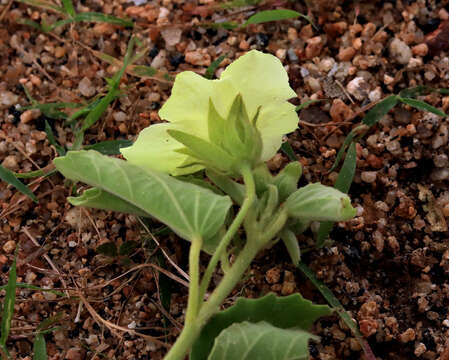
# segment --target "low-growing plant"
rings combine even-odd
[[[60,6],[45,0],[16,0],[16,1],[41,8],[55,13],[64,18],[52,24],[48,24],[43,18],[41,24],[29,19],[19,19],[18,22],[22,24],[30,26],[45,33],[50,32],[61,26],[79,22],[104,22],[114,25],[132,28],[134,26],[133,22],[127,19],[122,19],[111,15],[95,12],[83,12],[77,13],[71,0],[62,0],[62,6]]]
[[[316,183],[297,188],[303,170],[299,161],[291,162],[274,177],[265,163],[279,150],[284,135],[295,130],[298,122],[295,106],[286,101],[297,95],[289,86],[286,71],[276,57],[253,50],[230,64],[217,80],[208,80],[192,72],[177,74],[171,96],[158,113],[167,122],[153,125],[143,130],[133,145],[120,150],[127,161],[109,157],[92,150],[71,151],[53,161],[56,167],[66,178],[93,186],[80,196],[68,198],[73,205],[126,212],[135,215],[154,218],[165,224],[182,238],[190,242],[189,265],[190,284],[184,329],[164,359],[184,359],[188,352],[191,359],[304,359],[308,357],[308,341],[316,338],[307,331],[318,317],[332,313],[327,305],[316,305],[296,294],[280,298],[272,294],[253,300],[240,299],[227,310],[219,311],[222,303],[240,281],[256,255],[282,240],[294,263],[299,264],[300,252],[296,235],[304,231],[315,221],[347,221],[356,214],[348,196],[339,190]],[[220,266],[224,276],[215,288],[211,289],[212,277]],[[202,251],[212,256],[203,272],[199,257]]]

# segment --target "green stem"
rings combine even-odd
[[[185,320],[185,326],[187,327],[194,322],[198,312],[200,304],[199,281],[200,276],[199,261],[200,254],[202,243],[202,237],[197,237],[192,239],[189,256],[189,272],[190,276],[189,291],[188,301]]]
[[[177,340],[164,359],[165,360],[183,360],[191,347],[200,334],[201,330],[210,318],[212,316],[219,311],[219,307],[232,290],[241,279],[244,273],[260,249],[254,242],[248,242],[238,256],[235,262],[223,278],[218,287],[213,292],[208,300],[202,306],[194,322],[186,325]]]
[[[200,300],[203,299],[209,285],[212,276],[219,261],[225,252],[230,242],[240,227],[254,201],[256,196],[254,178],[250,166],[242,167],[241,171],[246,188],[246,194],[245,199],[237,215],[221,240],[210,261],[201,282],[200,289]]]

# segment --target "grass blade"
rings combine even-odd
[[[418,100],[410,98],[406,98],[400,97],[399,99],[401,102],[411,106],[419,110],[430,112],[442,117],[447,117],[448,115],[444,113],[444,112],[429,104],[425,102]]]
[[[119,87],[120,81],[126,69],[130,62],[136,40],[134,36],[129,42],[127,51],[121,68],[108,83],[109,85],[109,90],[107,94],[102,98],[98,102],[87,115],[83,122],[82,126],[79,130],[75,132],[75,140],[71,150],[77,150],[81,147],[84,137],[84,132],[96,123],[103,114],[109,105],[117,96],[119,92]]]
[[[62,0],[63,7],[65,11],[66,14],[71,17],[74,17],[76,13],[72,2],[71,0]]]
[[[135,24],[131,21],[126,19],[117,18],[117,17],[101,13],[91,12],[87,12],[85,13],[78,13],[73,17],[73,21],[78,22],[103,22],[115,25],[132,28]]]
[[[288,141],[285,141],[281,146],[281,151],[284,152],[291,161],[297,161],[297,159],[293,149]]]
[[[0,179],[6,182],[14,187],[19,191],[33,200],[33,201],[37,203],[38,201],[36,197],[30,189],[19,180],[16,177],[13,172],[6,168],[1,165],[0,166]]]
[[[398,96],[394,95],[390,95],[381,101],[377,104],[369,111],[365,117],[362,122],[366,125],[371,127],[375,124],[393,108],[398,102]]]
[[[66,296],[65,294],[56,290],[50,289],[45,289],[40,287],[25,283],[21,283],[19,282],[15,284],[17,288],[25,288],[31,290],[41,291],[46,292],[50,292],[56,295],[64,297]],[[9,285],[2,285],[4,286],[0,286],[0,290],[4,290],[8,288],[6,287]]]
[[[33,345],[33,360],[47,360],[48,358],[47,354],[46,343],[44,335],[42,333],[38,333],[35,337],[35,339]]]
[[[348,134],[343,143],[337,154],[336,159],[333,165],[328,172],[329,173],[335,170],[339,164],[344,155],[346,150],[351,143],[352,143],[354,138],[357,134],[358,131],[364,128],[364,126],[362,125],[355,128]]]
[[[319,102],[324,101],[324,99],[316,99],[314,100],[310,100],[303,103],[299,105],[295,108],[296,113],[297,112],[308,107],[313,104]]]
[[[16,296],[17,279],[16,270],[16,257],[15,257],[11,266],[9,274],[8,283],[6,287],[6,292],[3,304],[2,316],[0,328],[1,333],[0,338],[0,346],[4,352],[8,353],[6,346],[6,342],[8,338],[11,327],[11,322],[13,315]],[[16,253],[17,255],[17,248]]]
[[[40,0],[16,0],[19,2],[33,6],[35,6],[43,9],[52,11],[60,14],[64,14],[64,12],[65,12],[63,8],[55,5],[46,1]]]
[[[301,17],[305,19],[313,25],[309,17],[298,12],[292,10],[286,9],[278,9],[274,10],[267,10],[259,12],[253,15],[242,25],[243,27],[247,26],[251,24],[258,24],[267,22],[276,21]]]
[[[354,177],[356,168],[356,145],[353,141],[349,147],[349,148],[344,162],[334,187],[339,190],[345,193],[348,193]],[[328,237],[334,223],[329,221],[320,223],[319,231],[318,232],[316,242],[316,247],[319,248],[323,247],[325,241]]]
[[[46,132],[49,143],[55,147],[57,152],[59,156],[64,156],[66,152],[65,148],[59,144],[58,143],[55,138],[51,127],[47,120],[45,120],[45,132]]]
[[[206,71],[205,76],[208,79],[212,79],[216,70],[223,60],[226,58],[227,54],[224,54],[219,57],[210,64]]]
[[[120,155],[120,148],[131,146],[133,142],[129,140],[112,140],[110,141],[105,141],[91,145],[85,146],[84,149],[89,150],[95,150],[105,155]]]
[[[302,262],[300,262],[297,267],[313,284],[326,300],[331,307],[333,307],[340,317],[351,330],[362,348],[366,356],[367,360],[377,360],[373,353],[368,343],[363,337],[360,332],[355,322],[352,318],[346,311],[343,306],[328,287],[319,280],[316,277],[314,273],[307,265]]]

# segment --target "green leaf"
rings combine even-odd
[[[205,243],[216,234],[223,224],[227,213],[232,203],[229,197],[216,195],[211,191],[195,185],[183,182],[163,173],[144,169],[123,160],[107,157],[95,151],[82,151],[70,152],[64,157],[55,158],[54,163],[57,169],[65,176],[70,179],[83,182],[103,190],[127,202],[172,228],[178,235],[188,240],[199,236],[203,237]]]
[[[216,70],[223,60],[226,58],[227,54],[225,54],[220,56],[210,64],[206,71],[205,76],[208,79],[212,79]]]
[[[297,112],[308,107],[313,104],[319,102],[324,101],[324,99],[316,99],[312,100],[309,100],[299,105],[295,108],[295,112],[296,110]]]
[[[110,257],[116,257],[118,254],[117,248],[114,242],[105,242],[97,247],[96,250],[97,253],[103,255]]]
[[[246,26],[252,24],[258,24],[267,22],[276,21],[301,17],[305,19],[310,22],[310,19],[306,16],[298,12],[292,10],[284,9],[278,9],[274,10],[266,10],[255,14],[248,19],[242,26]]]
[[[14,312],[14,308],[16,297],[17,280],[16,269],[16,258],[15,256],[9,272],[8,283],[6,289],[6,293],[3,302],[2,317],[0,327],[0,346],[4,352],[8,353],[6,346],[6,342],[8,338],[10,331],[11,327],[11,323],[13,316]],[[16,251],[17,254],[17,248]]]
[[[129,42],[128,46],[121,69],[117,72],[109,83],[109,89],[107,94],[96,103],[88,113],[82,124],[80,129],[75,134],[75,141],[72,149],[77,150],[81,147],[84,136],[84,132],[97,122],[106,110],[109,105],[119,94],[119,87],[120,81],[126,69],[130,62],[136,41],[136,37],[132,37]],[[80,14],[77,14],[76,16],[84,14],[89,14],[87,13]],[[73,122],[73,119],[69,120]]]
[[[209,169],[206,169],[206,174],[209,179],[219,188],[225,193],[230,196],[233,201],[239,205],[242,205],[245,197],[245,186],[234,181],[229,177],[225,175],[220,174]]]
[[[46,292],[50,292],[56,295],[64,297],[66,295],[63,293],[52,289],[48,289],[40,288],[40,287],[25,283],[21,283],[19,282],[15,284],[17,288],[23,288],[31,290],[41,291]],[[6,289],[8,285],[2,285],[4,286],[0,286],[0,290],[6,290]]]
[[[132,73],[139,77],[152,77],[157,74],[158,70],[152,67],[144,65],[134,65],[132,68]]]
[[[38,201],[36,197],[29,188],[25,185],[19,180],[16,177],[13,172],[6,168],[1,165],[0,166],[0,179],[6,182],[14,187],[19,191],[33,200],[33,201],[37,203]]]
[[[90,145],[84,147],[85,150],[95,150],[105,155],[120,155],[120,149],[126,147],[133,145],[132,141],[128,140],[107,140],[109,141],[105,141]]]
[[[444,113],[444,112],[425,102],[418,100],[410,98],[406,98],[400,97],[400,101],[417,109],[433,113],[439,116],[443,117],[447,117],[448,115]]]
[[[334,187],[339,190],[345,193],[348,193],[354,177],[356,168],[356,162],[357,158],[356,153],[356,145],[353,141],[350,146],[347,153],[346,157]],[[323,247],[325,241],[328,237],[334,223],[332,222],[321,222],[317,236],[316,245],[319,248]]]
[[[56,140],[52,129],[50,125],[46,119],[45,122],[45,131],[47,135],[47,140],[48,138],[49,143],[55,147],[57,152],[59,156],[64,156],[66,152],[65,148],[59,144]]]
[[[131,21],[126,19],[118,18],[114,16],[101,13],[91,12],[87,12],[83,13],[79,13],[74,16],[73,19],[75,22],[79,22],[83,21],[88,22],[103,22],[115,25],[132,28],[135,24]]]
[[[76,206],[80,206],[93,208],[111,211],[115,211],[120,212],[131,214],[143,217],[148,217],[148,214],[139,208],[124,200],[118,197],[99,188],[94,187],[89,189],[85,190],[81,196],[75,197],[69,197],[68,200],[72,205]]]
[[[227,30],[231,30],[235,29],[239,26],[238,23],[230,21],[223,21],[221,22],[217,22],[210,24],[210,27],[215,29],[222,28]]]
[[[344,142],[339,150],[337,154],[336,159],[333,165],[329,171],[328,170],[329,173],[335,170],[344,156],[346,150],[351,143],[355,143],[358,141],[354,141],[354,139],[357,135],[358,131],[363,130],[363,125],[359,126],[358,126],[352,130],[351,131],[347,136],[344,141]]]
[[[253,360],[257,359],[270,360],[304,360],[309,359],[309,355],[308,344],[310,339],[318,340],[317,337],[303,330],[297,329],[286,329],[278,328],[266,322],[253,323],[247,322],[233,324],[221,332],[216,339],[208,360]]]
[[[47,354],[45,337],[42,333],[38,333],[35,337],[33,345],[33,360],[46,360],[48,359]]]
[[[398,102],[398,96],[394,95],[390,95],[375,105],[372,109],[368,111],[367,115],[364,117],[363,122],[366,125],[370,127],[374,125],[384,117]]]
[[[140,244],[136,241],[130,240],[131,241],[127,241],[123,242],[119,249],[118,253],[122,256],[131,255],[131,254],[135,249],[139,247]]]
[[[417,86],[412,88],[408,88],[404,89],[399,92],[399,97],[408,98],[417,98],[415,97],[431,92],[436,91],[438,91],[428,86],[422,85]]]
[[[279,194],[279,198],[280,202],[285,201],[293,192],[297,190],[298,182],[302,174],[302,167],[301,163],[297,161],[293,161],[288,164],[282,169],[280,173],[275,176],[273,180],[273,184],[278,188]]]
[[[288,229],[284,229],[281,233],[281,238],[283,242],[286,247],[291,259],[293,264],[296,266],[299,264],[301,257],[301,253],[297,237],[296,236],[292,231]]]
[[[271,293],[258,299],[253,299],[239,298],[234,305],[225,310],[220,312],[212,317],[202,331],[192,348],[190,360],[206,360],[212,348],[213,344],[216,337],[225,329],[234,323],[246,321],[254,323],[264,321],[271,324],[276,327],[285,329],[292,328],[305,330],[309,330],[312,325],[319,317],[332,314],[330,308],[325,305],[315,305],[311,301],[304,299],[299,293],[284,297],[277,297],[275,294]]]
[[[62,0],[63,6],[64,9],[66,14],[71,17],[74,17],[76,13],[72,2],[71,0]]]
[[[39,0],[16,0],[19,2],[34,6],[48,10],[53,11],[57,13],[64,14],[64,10],[63,8],[50,3],[50,2]]]
[[[233,158],[222,149],[216,145],[194,135],[191,135],[185,132],[177,130],[167,130],[168,134],[191,150],[194,156],[198,159],[205,162],[214,167],[228,172],[232,167],[233,163]]]
[[[288,141],[286,141],[282,143],[281,147],[281,151],[285,153],[290,160],[291,161],[297,161],[297,158],[292,147]]]
[[[323,185],[319,183],[314,183],[303,187],[291,194],[286,201],[285,205],[290,216],[301,219],[305,219],[313,221],[344,221],[353,218],[357,211],[351,206],[351,202],[348,196],[337,189]]]

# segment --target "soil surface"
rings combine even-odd
[[[115,139],[134,139],[140,130],[159,121],[158,110],[170,94],[170,76],[187,69],[203,74],[214,59],[227,55],[215,73],[218,77],[225,65],[252,48],[276,55],[286,67],[299,104],[309,100],[322,100],[301,111],[299,129],[287,138],[305,169],[301,184],[318,181],[332,186],[338,173],[329,171],[346,136],[362,119],[367,109],[384,97],[421,84],[443,89],[449,85],[449,6],[447,1],[312,1],[308,2],[275,0],[242,7],[221,8],[211,0],[154,0],[150,1],[100,0],[74,1],[77,12],[94,11],[132,19],[136,26],[132,30],[109,24],[79,23],[59,27],[49,34],[18,23],[25,19],[53,23],[61,17],[53,12],[14,1],[1,0],[0,15],[0,164],[16,172],[27,172],[44,168],[58,155],[44,133],[46,119],[60,144],[67,147],[73,143],[73,133],[62,119],[49,119],[38,111],[20,108],[29,105],[23,85],[38,102],[85,102],[106,92],[106,80],[121,67],[102,60],[100,52],[122,60],[132,33],[149,49],[137,63],[159,69],[153,77],[124,76],[121,84],[122,96],[112,103],[98,123],[87,132],[84,145]],[[18,281],[49,289],[57,289],[70,297],[19,288],[8,346],[13,359],[31,359],[34,332],[41,321],[60,314],[56,330],[46,335],[49,359],[161,359],[181,329],[186,301],[187,244],[155,223],[144,224],[130,215],[72,207],[66,200],[72,189],[59,174],[25,181],[39,198],[38,205],[5,183],[0,183],[0,280],[5,285],[16,246],[21,246],[18,255]],[[322,250],[312,249],[302,257],[357,321],[377,359],[449,359],[449,231],[449,197],[448,120],[407,106],[396,106],[357,144],[357,171],[350,195],[359,213],[353,221],[336,226],[330,235],[334,243]],[[325,303],[314,287],[290,264],[282,244],[258,256],[248,276],[224,305],[229,306],[237,296],[258,297],[270,291],[284,295],[299,291],[314,302]],[[312,359],[364,359],[359,343],[337,315],[317,322],[314,331],[322,340],[310,346]],[[317,25],[316,29],[303,19],[278,21],[231,30],[212,27],[213,23],[228,21],[242,22],[257,11],[287,7],[309,15]],[[107,256],[98,252],[98,247],[107,242],[134,244],[135,248],[126,256]],[[420,99],[448,113],[449,97],[435,92]],[[268,164],[275,173],[289,161],[285,155],[279,153]],[[311,231],[299,237],[304,249],[314,245]]]

